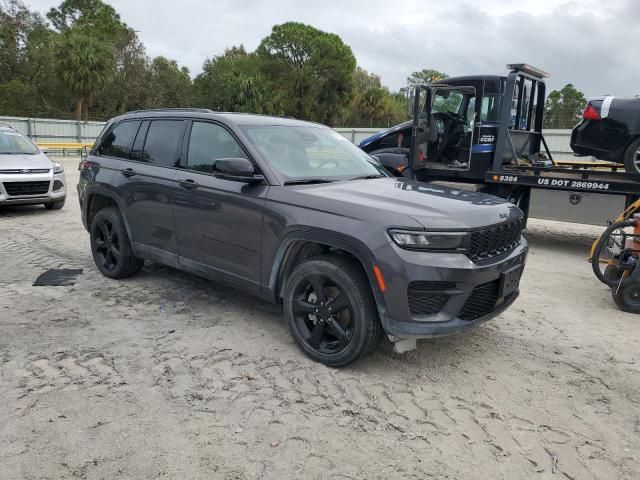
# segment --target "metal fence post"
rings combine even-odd
[[[80,120],[76,120],[77,137],[77,141],[78,143],[82,143],[82,137],[81,122]]]
[[[356,133],[354,129],[352,129],[351,132],[351,143],[355,144],[355,137]]]

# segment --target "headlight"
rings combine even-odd
[[[425,232],[406,230],[390,230],[389,233],[394,242],[399,246],[406,249],[429,250],[437,251],[442,250],[450,251],[461,250],[464,248],[464,241],[467,235],[465,232]]]
[[[60,174],[64,172],[63,166],[59,163],[57,162],[55,162],[53,163],[54,167],[54,174]]]

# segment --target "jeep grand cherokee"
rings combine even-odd
[[[146,258],[232,285],[273,302],[281,302],[290,332],[306,355],[329,366],[345,366],[372,350],[385,332],[392,340],[446,335],[473,327],[499,314],[515,301],[527,250],[526,241],[521,237],[522,213],[513,205],[492,196],[389,177],[379,163],[337,133],[325,126],[291,119],[193,109],[131,112],[111,120],[80,168],[79,194],[83,222],[90,235],[91,247],[97,268],[108,278],[123,278],[138,272]]]

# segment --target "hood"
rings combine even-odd
[[[324,210],[341,215],[370,221],[374,220],[389,226],[404,227],[417,227],[422,226],[426,229],[473,229],[523,217],[521,211],[514,205],[504,199],[481,193],[395,178],[380,178],[339,182],[326,184],[289,186],[283,188],[293,188],[297,193],[307,197],[309,201],[301,202],[311,207],[321,204]]]
[[[33,155],[25,154],[0,154],[0,170],[31,169],[52,169],[53,165],[51,161],[44,153],[39,152]]]

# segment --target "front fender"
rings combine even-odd
[[[353,237],[324,229],[304,227],[299,229],[292,229],[284,236],[276,252],[267,283],[268,290],[267,294],[274,302],[278,302],[280,289],[279,279],[293,246],[299,241],[308,241],[339,249],[347,252],[354,256],[361,264],[368,278],[380,317],[384,326],[387,316],[386,302],[377,281],[373,268],[376,264],[374,255],[363,242]]]

